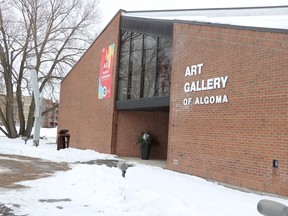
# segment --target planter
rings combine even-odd
[[[141,147],[141,159],[144,160],[148,160],[149,159],[150,149],[150,144],[142,144]]]

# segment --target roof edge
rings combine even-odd
[[[120,14],[121,15],[122,13],[126,13],[126,11],[122,9],[119,9],[118,11],[107,24],[101,31],[93,41],[91,44],[82,55],[77,61],[74,66],[70,69],[66,76],[64,77],[60,83],[61,86],[62,83],[70,73],[78,64],[80,61],[84,56],[90,49],[98,39],[104,32],[115,18],[117,16]]]
[[[131,11],[125,11],[126,14],[137,13],[150,12],[148,13],[168,12],[177,12],[194,11],[203,11],[228,10],[235,10],[258,9],[267,9],[272,8],[270,9],[277,8],[288,8],[288,5],[280,5],[278,6],[262,6],[244,7],[230,7],[224,8],[226,7],[216,8],[204,8],[186,9],[176,9],[158,10],[149,10]]]
[[[238,25],[230,24],[226,24],[207,22],[195,21],[183,20],[179,20],[175,19],[174,22],[175,23],[180,23],[194,25],[198,25],[209,26],[225,28],[235,29],[242,30],[257,31],[264,32],[283,33],[287,34],[288,33],[288,29],[274,28],[257,27],[247,26]]]

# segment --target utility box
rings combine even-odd
[[[70,131],[66,129],[62,129],[64,130],[60,130],[58,133],[57,140],[57,150],[68,148],[69,148],[70,136],[71,135],[67,133]]]
[[[258,202],[257,207],[258,212],[265,216],[288,216],[288,207],[285,205],[281,203],[280,203],[270,200],[263,199]]]

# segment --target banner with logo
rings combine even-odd
[[[100,65],[99,83],[98,92],[98,99],[110,98],[111,97],[112,81],[113,66],[114,60],[114,43],[107,47],[102,49],[102,55]]]

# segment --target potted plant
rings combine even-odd
[[[155,136],[152,133],[148,132],[142,132],[138,137],[137,143],[141,145],[141,159],[146,160],[150,159],[149,158],[151,144],[153,144],[157,143]]]

